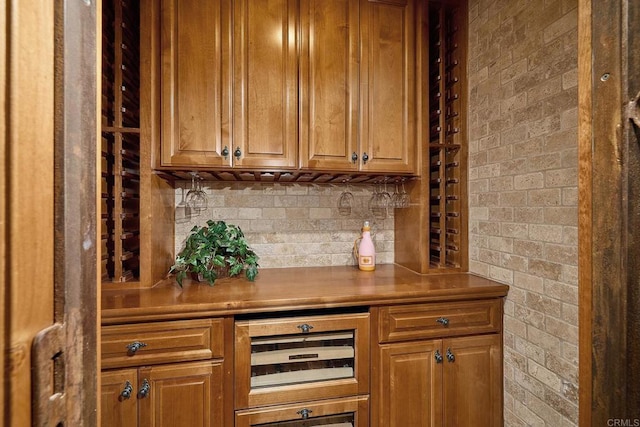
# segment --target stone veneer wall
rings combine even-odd
[[[372,226],[372,233],[376,249],[376,263],[381,264],[393,262],[394,243],[394,229],[393,210],[389,210],[389,216],[383,220],[373,219],[368,211],[368,202],[374,189],[372,185],[360,184],[348,186],[354,197],[354,208],[350,216],[343,216],[338,212],[337,201],[346,185],[312,184],[241,183],[204,182],[204,189],[208,196],[208,209],[200,214],[191,213],[183,207],[182,194],[188,192],[191,182],[177,182],[176,187],[176,212],[175,243],[176,253],[182,248],[185,239],[194,225],[204,225],[208,219],[223,220],[241,227],[250,245],[260,257],[259,263],[261,268],[355,265],[352,255],[354,240],[360,236],[363,222],[369,220]],[[387,190],[392,193],[394,187],[389,185]]]
[[[511,285],[505,308],[504,326],[505,426],[575,426],[578,420],[578,285],[577,254],[577,0],[469,0],[469,114],[470,271]]]

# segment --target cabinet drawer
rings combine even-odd
[[[236,411],[236,427],[251,427],[255,426],[268,427],[284,426],[297,427],[304,427],[317,425],[343,427],[362,427],[369,426],[368,413],[368,396],[358,396],[345,398],[277,406],[272,406],[250,410]]]
[[[394,306],[380,308],[379,314],[379,332],[380,342],[387,342],[429,338],[445,337],[494,332],[500,331],[502,322],[502,299],[497,299],[487,300]]]
[[[222,358],[224,354],[224,328],[222,319],[209,319],[126,325],[106,326],[102,328],[101,348],[102,364],[103,368],[134,366],[182,361],[202,360],[213,358]]]

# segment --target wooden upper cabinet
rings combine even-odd
[[[416,174],[416,31],[415,0],[372,1],[368,0],[237,0],[233,1],[161,0],[161,44],[161,167],[223,168],[234,167],[251,170],[283,170],[300,168],[327,171]]]
[[[230,79],[231,13],[229,0],[215,1],[185,0],[161,0],[161,166],[230,166],[231,156],[224,156],[222,152],[225,146],[230,147]]]
[[[370,172],[396,172],[413,173],[417,172],[416,155],[417,150],[416,129],[416,60],[415,43],[416,25],[415,2],[411,0],[360,0],[360,28],[362,51],[360,74],[360,86],[361,112],[360,133],[362,170]],[[366,162],[362,158],[365,154],[369,157]]]
[[[233,148],[232,153],[234,166],[246,168],[269,168],[282,169],[295,168],[297,164],[298,61],[297,42],[297,30],[298,2],[293,0],[263,0],[259,1],[237,0],[234,5],[234,67],[233,98]]]
[[[416,127],[416,64],[415,55],[416,19],[414,1],[329,0],[312,0],[301,5],[301,104],[300,131],[301,166],[308,169],[392,173],[417,173],[416,157],[417,150]]]
[[[358,79],[359,43],[359,0],[310,0],[301,3],[300,19],[301,23],[300,91],[301,97],[300,134],[301,166],[305,168],[329,170],[358,170],[359,161],[352,161],[352,154],[359,156],[358,135],[357,131],[359,107]]]

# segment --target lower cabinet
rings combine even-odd
[[[491,427],[502,426],[502,334],[485,335],[380,345],[380,375],[379,386],[378,425],[387,427],[468,426],[473,425]]]
[[[102,372],[101,419],[103,427],[119,426],[162,426],[223,427],[223,366],[221,361],[206,361],[204,362],[186,363],[114,370]]]
[[[345,427],[443,427],[466,426],[499,427],[503,422],[502,323],[502,298],[481,298],[459,301],[387,305],[351,309],[344,312],[319,310],[260,315],[252,313],[217,319],[199,319],[107,326],[102,328],[102,380],[101,419],[103,427],[154,426],[187,427],[299,427],[322,426]]]

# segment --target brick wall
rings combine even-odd
[[[509,284],[511,288],[505,306],[504,368],[505,380],[505,426],[577,426],[578,380],[577,198],[577,0],[469,0],[469,88],[470,164],[469,175],[470,205],[470,271]]]
[[[369,220],[372,226],[372,234],[376,249],[376,263],[381,264],[393,262],[394,241],[394,230],[393,209],[389,210],[389,216],[384,220],[372,218],[367,207],[375,186],[366,184],[350,185],[350,191],[354,196],[354,208],[349,216],[340,215],[337,206],[338,199],[347,186],[341,185],[234,183],[204,183],[204,189],[208,197],[208,209],[201,213],[191,212],[183,207],[182,194],[188,192],[191,182],[178,182],[176,186],[176,214],[175,241],[176,253],[182,248],[185,239],[194,225],[204,225],[208,219],[223,220],[240,226],[250,245],[260,257],[259,263],[261,268],[312,266],[353,265],[352,251],[354,240],[360,236],[363,222]],[[386,191],[393,193],[393,186],[389,185]]]

